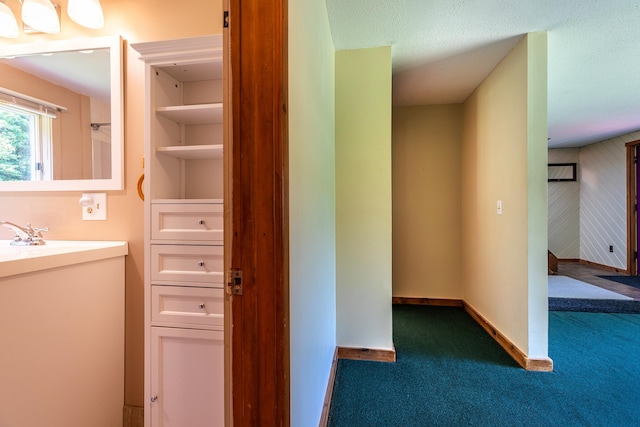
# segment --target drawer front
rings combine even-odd
[[[152,240],[177,240],[219,242],[223,242],[223,204],[171,204],[161,203],[152,205],[152,231],[151,236]]]
[[[152,286],[152,322],[154,326],[211,327],[223,327],[224,313],[224,290],[220,288],[207,288],[164,286]]]
[[[224,277],[223,270],[223,246],[173,245],[151,245],[152,266],[151,279],[154,283],[175,284],[180,281],[186,285],[192,283],[198,283],[222,286]]]

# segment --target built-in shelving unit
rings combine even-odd
[[[224,426],[224,359],[223,172],[223,119],[222,36],[210,36],[179,40],[134,44],[146,66],[145,178],[144,182],[145,206],[145,427],[156,427],[168,425],[191,426]]]

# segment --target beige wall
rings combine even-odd
[[[524,37],[514,49],[493,71],[464,103],[464,132],[462,148],[462,276],[464,299],[530,358],[547,358],[547,283],[546,258],[547,240],[546,165],[547,161],[546,136],[546,33],[534,33]],[[497,215],[497,200],[503,201],[503,215]]]
[[[82,221],[78,202],[81,192],[29,193],[0,193],[0,218],[20,223],[30,222],[35,226],[48,226],[51,230],[44,235],[49,239],[113,240],[125,240],[129,242],[130,253],[126,262],[126,304],[125,405],[143,406],[143,202],[137,197],[136,182],[142,171],[141,159],[143,155],[144,127],[142,116],[144,109],[144,66],[134,51],[129,47],[130,43],[197,36],[222,32],[222,0],[186,0],[180,3],[162,2],[155,0],[139,0],[133,1],[101,0],[105,15],[105,27],[100,30],[89,30],[78,26],[66,16],[66,0],[56,1],[62,8],[62,32],[57,35],[22,35],[16,40],[0,39],[0,47],[7,43],[24,43],[36,41],[110,35],[122,35],[125,40],[125,171],[125,190],[108,192],[108,221]],[[17,2],[6,2],[19,17]],[[10,238],[11,234],[3,228],[0,232],[0,238]]]
[[[393,157],[393,296],[456,299],[462,299],[462,292],[460,268],[461,246],[461,166],[462,104],[409,107],[397,107],[393,109],[393,131],[392,135]]]

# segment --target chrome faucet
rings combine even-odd
[[[14,245],[26,246],[35,245],[43,245],[46,243],[43,238],[42,233],[44,231],[48,231],[48,227],[42,228],[34,228],[28,223],[24,228],[8,221],[0,221],[0,225],[7,227],[15,233],[14,240],[9,244]]]

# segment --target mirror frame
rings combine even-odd
[[[123,42],[121,36],[101,37],[39,42],[35,43],[6,45],[2,47],[1,57],[19,56],[55,52],[109,48],[110,52],[111,132],[111,155],[112,173],[110,179],[85,179],[38,181],[10,181],[0,182],[0,192],[35,191],[85,191],[108,190],[124,190],[124,111],[123,104],[124,100],[123,91]]]

